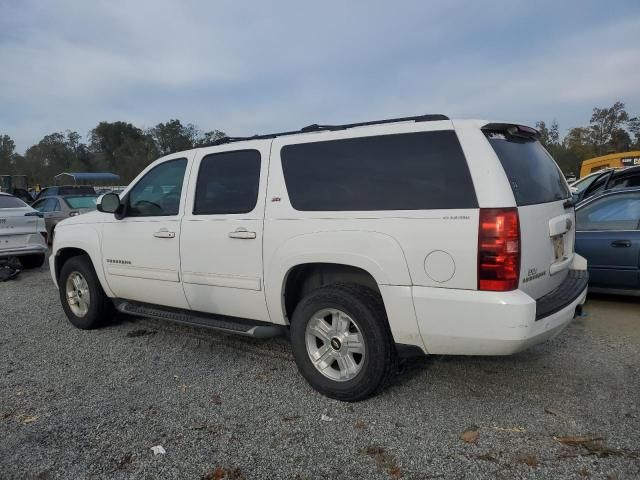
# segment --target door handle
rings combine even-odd
[[[175,236],[175,232],[171,232],[166,229],[167,228],[163,228],[153,233],[153,236],[157,238],[174,238]]]
[[[615,248],[624,248],[631,247],[632,243],[630,240],[616,240],[611,243],[611,246]]]
[[[239,228],[234,231],[229,233],[228,235],[230,238],[243,239],[255,239],[256,237],[256,232],[248,231],[243,228]]]

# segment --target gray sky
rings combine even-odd
[[[0,0],[0,132],[14,138],[20,152],[49,133],[71,129],[85,136],[100,121],[125,120],[143,128],[174,118],[197,124],[202,130],[219,129],[236,136],[298,128],[311,123],[339,123],[426,113],[443,113],[451,116],[510,120],[531,124],[538,120],[558,120],[562,129],[587,124],[593,106],[607,106],[621,98],[631,115],[640,115],[640,3],[636,0],[604,1],[402,1],[248,2],[216,1],[67,1],[47,2]]]

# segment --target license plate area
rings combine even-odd
[[[556,235],[551,237],[553,245],[554,250],[554,254],[555,260],[562,260],[565,256],[564,235]]]
[[[7,248],[12,247],[21,246],[25,243],[26,239],[26,235],[2,235],[0,238],[0,248]]]

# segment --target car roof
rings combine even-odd
[[[615,195],[623,193],[629,193],[640,192],[640,187],[626,187],[624,188],[617,188],[605,190],[595,195],[586,198],[578,203],[575,208],[578,209],[582,208],[583,206],[596,200],[603,197]]]
[[[633,166],[616,169],[613,172],[613,177],[624,176],[630,174],[640,173],[640,165],[638,166]]]

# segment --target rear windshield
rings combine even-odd
[[[64,198],[65,202],[69,205],[70,208],[78,209],[89,208],[95,208],[97,203],[97,196],[80,196],[78,197],[68,197]]]
[[[552,202],[569,198],[570,192],[562,173],[551,156],[537,140],[506,135],[502,132],[484,132],[497,155],[509,180],[517,205],[521,206]]]
[[[23,208],[28,205],[16,197],[4,195],[0,195],[0,208]]]
[[[70,187],[62,186],[64,187],[59,187],[58,192],[59,195],[78,194],[78,195],[83,194],[94,194],[96,193],[94,188],[90,186],[68,186]]]

